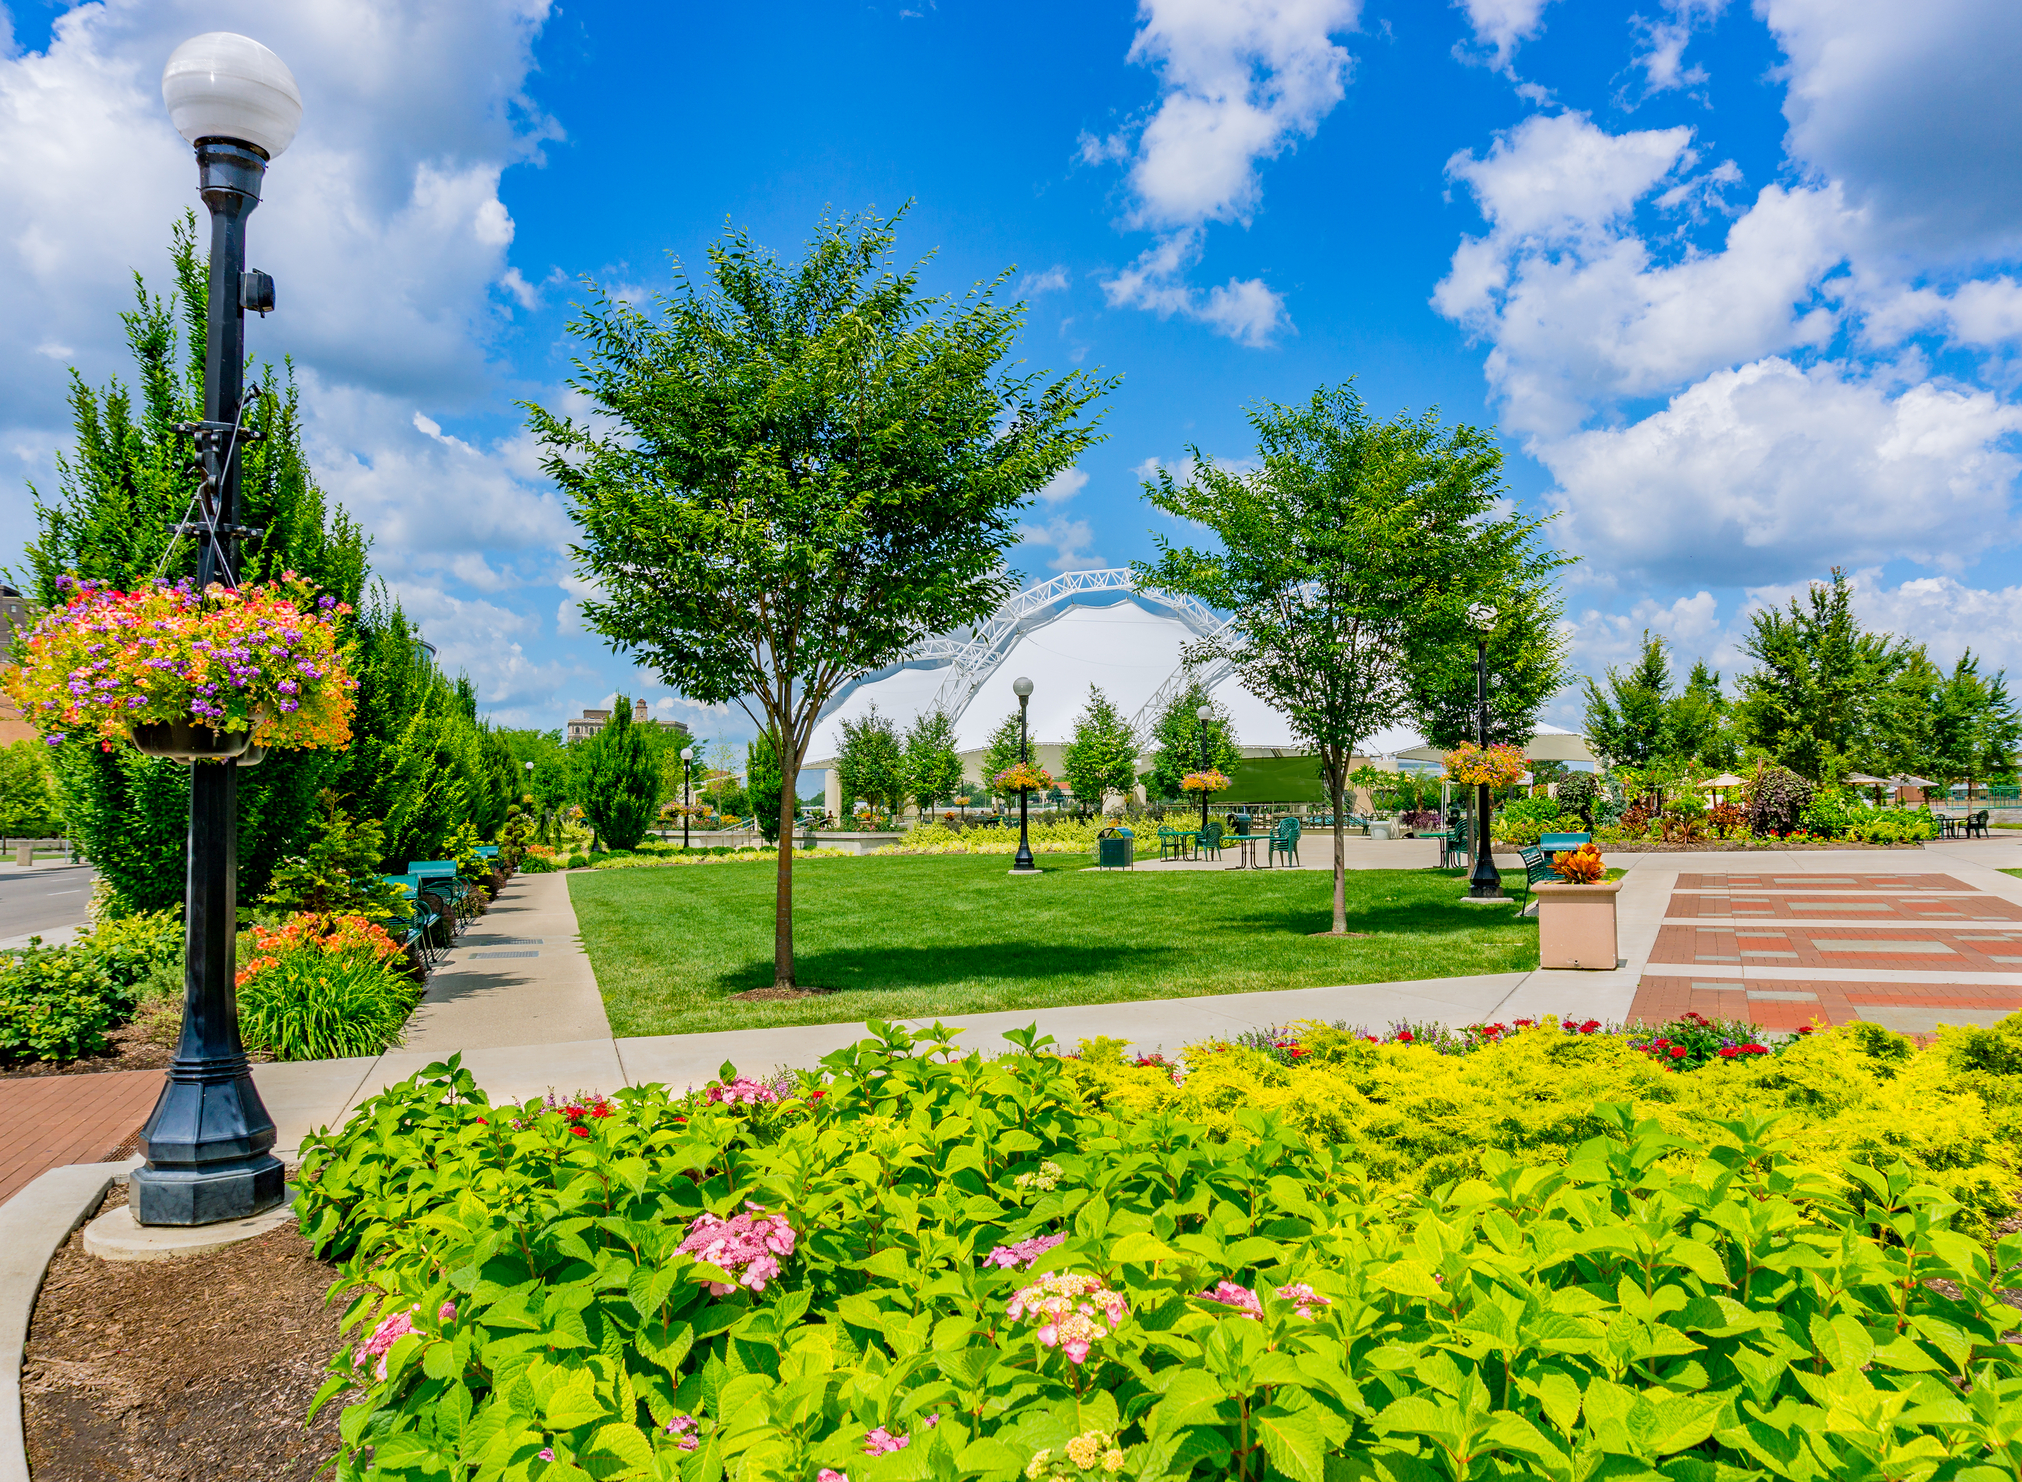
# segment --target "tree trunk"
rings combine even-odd
[[[1333,932],[1338,935],[1346,935],[1345,899],[1345,827],[1343,819],[1346,757],[1328,765],[1328,782],[1333,810]]]
[[[794,756],[785,755],[786,747],[781,745],[780,825],[776,877],[775,932],[775,988],[794,988],[792,898],[793,832],[797,801],[797,776],[800,758],[796,747]],[[781,726],[779,734],[783,737],[791,735],[791,731]]]

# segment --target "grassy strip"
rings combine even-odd
[[[796,966],[799,983],[838,991],[791,1001],[731,1002],[729,995],[772,984],[773,873],[769,864],[728,863],[708,871],[610,870],[571,874],[571,896],[615,1032],[622,1036],[915,1017],[1530,970],[1538,965],[1537,924],[1506,909],[1467,908],[1465,871],[1350,871],[1346,889],[1351,938],[1315,937],[1330,926],[1331,874],[1319,871],[1094,872],[1081,860],[1040,859],[1039,877],[1010,881],[1001,857],[913,856],[876,859],[796,876]]]

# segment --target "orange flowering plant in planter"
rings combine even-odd
[[[1183,791],[1199,793],[1214,793],[1226,790],[1232,786],[1231,778],[1215,768],[1205,771],[1188,773],[1182,778],[1181,787]]]
[[[349,742],[356,682],[347,671],[335,624],[351,609],[289,571],[282,580],[236,590],[215,584],[200,594],[191,581],[154,582],[127,592],[98,582],[63,579],[69,595],[64,605],[46,614],[21,642],[22,662],[0,679],[0,687],[53,746],[78,731],[95,735],[105,749],[147,731],[195,728],[238,743],[289,749],[337,748]]]
[[[1580,884],[1598,883],[1604,876],[1606,866],[1598,849],[1591,841],[1572,851],[1559,852],[1553,856],[1553,866],[1563,881]]]
[[[1001,770],[991,781],[998,790],[1005,792],[1016,792],[1021,790],[1042,791],[1052,787],[1054,779],[1046,769],[1031,763],[1021,762]]]

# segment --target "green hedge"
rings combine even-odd
[[[1029,1042],[1006,1059],[956,1058],[939,1026],[923,1042],[878,1024],[872,1038],[826,1059],[824,1075],[678,1098],[651,1086],[600,1099],[493,1108],[454,1059],[367,1101],[344,1132],[306,1141],[297,1208],[305,1235],[361,1288],[318,1405],[345,1396],[337,1478],[664,1479],[1233,1479],[1332,1482],[1849,1477],[1994,1482],[2022,1467],[2022,1358],[2006,1338],[2022,1319],[1996,1292],[2022,1257],[2022,1236],[1987,1248],[1950,1227],[1959,1208],[1904,1162],[1827,1177],[1793,1158],[1772,1117],[1744,1112],[1691,1137],[1616,1102],[1586,1108],[1599,1132],[1541,1162],[1485,1148],[1474,1175],[1421,1190],[1381,1180],[1279,1111],[1237,1106],[1221,1135],[1170,1110],[1116,1115],[1093,1106],[1072,1063]],[[1074,1310],[1052,1322],[1030,1309],[1057,1296]]]
[[[0,1062],[69,1061],[107,1050],[106,1031],[127,1021],[137,1005],[138,985],[160,966],[181,958],[183,929],[176,912],[140,913],[100,924],[71,944],[59,947],[35,946],[0,954]]]

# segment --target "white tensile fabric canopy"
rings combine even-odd
[[[979,752],[1002,720],[1018,710],[1012,682],[1023,676],[1034,681],[1027,717],[1034,746],[1059,746],[1071,741],[1075,719],[1088,702],[1090,685],[1099,686],[1124,717],[1146,731],[1174,688],[1187,682],[1182,650],[1216,628],[1222,620],[1202,607],[1136,591],[1127,569],[1071,573],[1022,591],[969,640],[923,644],[917,656],[848,686],[816,722],[804,767],[831,768],[841,746],[843,721],[862,718],[873,705],[902,729],[938,705],[954,718],[958,752]],[[1284,716],[1242,687],[1225,665],[1202,670],[1215,701],[1226,708],[1245,754],[1305,753]],[[1359,749],[1364,756],[1439,762],[1440,755],[1409,729],[1393,728],[1373,736]],[[1541,726],[1528,754],[1539,760],[1593,760],[1581,736],[1554,726]]]

